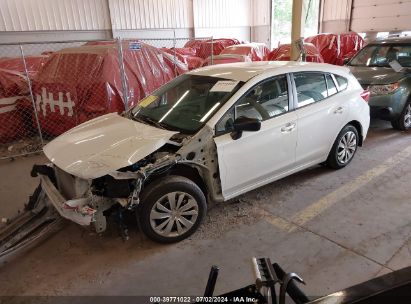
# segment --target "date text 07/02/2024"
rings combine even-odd
[[[255,303],[256,299],[251,297],[236,297],[230,298],[222,296],[220,297],[208,297],[198,296],[194,297],[186,296],[188,297],[182,296],[170,296],[168,297],[150,297],[150,303],[158,304],[167,303],[194,303],[192,302],[201,303]]]

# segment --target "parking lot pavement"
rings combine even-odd
[[[411,207],[409,191],[411,176],[411,133],[393,131],[388,123],[373,121],[367,141],[347,168],[337,171],[332,171],[321,166],[314,167],[246,194],[235,200],[222,204],[212,204],[205,222],[201,229],[189,239],[177,244],[167,246],[156,244],[144,238],[136,229],[132,229],[130,240],[124,243],[113,228],[101,237],[70,223],[61,231],[32,250],[3,267],[1,273],[0,295],[198,295],[203,293],[210,267],[215,264],[220,266],[220,275],[217,284],[216,294],[252,283],[250,260],[251,256],[268,257],[282,265],[286,270],[299,273],[307,283],[305,289],[310,296],[318,296],[338,290],[388,272],[411,265]],[[8,215],[24,201],[35,183],[29,179],[30,164],[41,161],[43,157],[31,157],[11,162],[0,163],[0,171],[9,173],[0,182],[1,198],[0,215]]]

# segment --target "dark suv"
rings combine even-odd
[[[372,117],[378,118],[390,121],[394,128],[400,130],[405,130],[411,128],[411,37],[404,37],[402,38],[391,38],[374,41],[363,48],[347,65],[363,87],[369,90],[371,94],[369,103]]]

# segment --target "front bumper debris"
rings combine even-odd
[[[66,200],[58,190],[52,180],[53,176],[42,174],[38,174],[41,182],[31,198],[24,211],[20,213],[6,224],[0,227],[0,265],[4,263],[38,243],[63,227],[65,221],[64,218],[84,226],[89,225],[93,221],[93,217],[96,211],[87,205],[89,201],[87,198],[71,200]]]
[[[31,198],[29,203],[24,211],[20,213],[6,224],[0,227],[0,266],[19,254],[29,249],[60,229],[64,226],[64,220],[56,211],[54,207],[50,206],[49,201],[46,194],[41,187],[40,184]]]
[[[96,210],[89,207],[86,204],[90,201],[86,198],[71,200],[66,200],[60,193],[54,185],[48,176],[40,175],[42,189],[43,189],[51,203],[62,217],[81,225],[86,226],[90,225],[93,220],[93,217],[96,211]]]

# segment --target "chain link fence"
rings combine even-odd
[[[185,54],[180,51],[194,39],[174,38],[168,39],[118,39],[99,41],[44,42],[19,44],[0,44],[0,159],[4,159],[41,152],[44,145],[57,136],[82,123],[99,116],[113,112],[120,113],[134,106],[140,100],[165,83],[188,70],[201,66],[204,61],[195,54]],[[213,57],[213,37],[205,38],[195,38],[196,41],[203,41],[212,46],[209,56]]]

